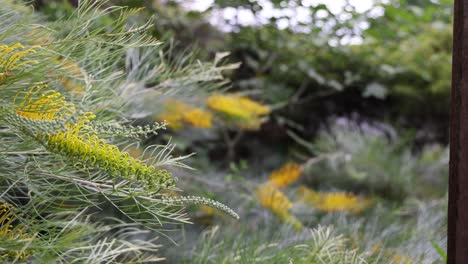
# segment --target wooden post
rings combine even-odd
[[[451,112],[450,123],[450,143],[449,186],[448,223],[448,239],[447,244],[448,264],[468,264],[468,0],[455,0],[454,13],[454,30],[452,76]]]

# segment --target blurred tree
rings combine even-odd
[[[214,56],[218,51],[231,51],[231,62],[242,62],[241,67],[229,76],[233,81],[233,89],[272,106],[272,117],[262,127],[260,131],[250,132],[248,138],[269,148],[292,143],[285,132],[291,128],[304,137],[313,137],[319,128],[332,116],[358,116],[362,119],[385,119],[397,125],[427,131],[418,135],[422,141],[446,140],[447,107],[450,75],[451,33],[450,26],[451,4],[448,0],[430,1],[408,0],[394,0],[387,3],[378,2],[366,12],[360,13],[350,4],[345,5],[341,12],[333,14],[325,4],[308,4],[304,1],[217,0],[206,10],[202,12],[187,9],[178,1],[113,0],[117,3],[135,7],[147,6],[146,16],[155,15],[158,19],[153,28],[153,34],[164,41],[173,40],[173,50],[182,54],[189,46],[197,46],[199,51],[196,58],[204,60]],[[215,16],[220,16],[228,7],[237,19],[226,20],[217,27],[207,22]],[[248,23],[238,15],[250,12],[253,20]],[[239,148],[248,148],[252,141]],[[298,12],[303,12],[299,20]]]

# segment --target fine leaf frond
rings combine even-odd
[[[174,157],[175,145],[169,143],[148,147],[138,159],[121,149],[130,144],[141,144],[134,138],[155,135],[166,126],[158,123],[148,126],[133,126],[134,117],[129,109],[137,92],[131,87],[145,88],[161,98],[178,93],[212,89],[225,85],[220,71],[230,68],[217,63],[200,63],[193,60],[193,54],[188,52],[179,57],[169,53],[170,49],[145,32],[153,24],[151,20],[139,26],[129,22],[141,10],[111,6],[109,1],[80,1],[79,7],[69,16],[54,22],[46,21],[29,7],[22,6],[11,0],[0,0],[0,114],[0,204],[10,204],[9,211],[15,217],[11,228],[0,233],[11,239],[0,239],[0,254],[8,254],[8,261],[26,260],[41,263],[122,263],[148,261],[159,261],[157,237],[190,222],[183,205],[194,203],[208,205],[218,208],[235,217],[235,213],[226,206],[211,200],[197,197],[171,198],[179,190],[175,185],[176,179],[171,172],[174,167],[191,168],[182,162],[191,155]],[[102,19],[115,19],[111,25],[102,25]],[[147,240],[139,238],[146,235]]]

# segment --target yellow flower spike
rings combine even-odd
[[[166,121],[168,127],[174,130],[178,130],[182,128],[183,127],[182,120],[182,116],[178,114],[168,113],[167,114],[166,112],[161,114],[156,117],[156,121]]]
[[[255,120],[261,116],[269,114],[271,110],[268,106],[263,105],[250,99],[246,97],[240,97],[233,95],[226,95],[214,94],[207,99],[206,103],[209,108],[213,110],[221,113],[231,117],[243,120]]]
[[[281,188],[286,186],[297,181],[299,178],[302,172],[302,168],[299,164],[292,162],[288,162],[280,168],[272,172],[271,173],[269,177],[269,182],[276,186],[276,187]]]
[[[18,48],[23,48],[23,47],[20,43],[16,43],[12,45],[0,45],[0,66],[3,66],[4,63],[6,63],[6,59],[11,52]]]
[[[16,112],[17,115],[27,118],[37,120],[52,120],[64,117],[65,115],[72,114],[75,110],[74,106],[65,101],[65,98],[59,93],[53,90],[45,91],[38,99],[34,99],[35,95],[45,88],[47,88],[47,85],[37,85],[30,89],[19,105],[19,107]]]
[[[340,192],[336,193],[329,193],[323,194],[319,202],[315,207],[320,210],[329,212],[336,211],[349,211],[353,213],[359,213],[364,210],[367,206],[368,202],[363,200],[359,197],[349,193]]]
[[[297,219],[294,215],[290,214],[289,210],[293,207],[292,203],[276,186],[268,182],[264,184],[257,187],[256,194],[257,199],[260,201],[260,205],[265,208],[268,209],[278,216],[281,220],[293,226],[298,231],[302,229],[302,225],[301,221]]]
[[[329,212],[339,212],[337,211],[349,212],[357,214],[360,213],[371,205],[371,200],[369,199],[357,196],[351,193],[339,192],[330,193],[316,192],[307,188],[302,186],[298,191],[302,201],[314,207],[319,210]]]
[[[22,229],[14,229],[14,226],[12,224],[15,219],[12,212],[16,208],[10,204],[4,202],[0,202],[0,236],[2,240],[16,241],[19,240],[30,239],[24,234]],[[20,260],[24,260],[32,253],[29,251],[5,250],[0,249],[0,259],[9,258],[16,258]]]
[[[90,121],[96,117],[92,112],[86,112],[78,117],[77,123],[70,123],[66,124],[66,130],[53,133],[44,132],[36,134],[36,138],[45,145],[48,150],[55,153],[59,153],[69,158],[90,168],[94,168],[103,170],[113,176],[121,177],[127,180],[142,180],[141,184],[148,188],[168,188],[175,185],[175,180],[170,173],[165,170],[157,170],[152,166],[146,165],[140,160],[132,158],[125,152],[120,151],[115,145],[109,144],[103,139],[99,138],[96,132],[91,125]],[[33,87],[22,100],[16,114],[21,117],[37,120],[54,120],[68,113],[76,113],[74,105],[66,102],[61,94],[54,91],[47,91],[39,95],[39,99],[35,99],[42,88]]]
[[[269,107],[261,104],[246,97],[242,97],[240,98],[239,99],[239,104],[247,111],[251,113],[256,116],[265,115],[269,114],[271,110],[270,109]]]
[[[182,125],[183,119],[183,113],[187,111],[189,108],[189,106],[181,101],[170,99],[165,102],[164,107],[165,111],[163,113],[156,117],[157,121],[167,121],[169,127],[175,130],[182,128],[183,124]]]
[[[42,136],[42,140],[45,141],[48,147],[52,151],[62,153],[72,158],[83,161],[89,166],[101,169],[106,171],[112,175],[124,177],[128,180],[132,180],[135,178],[139,180],[144,180],[143,184],[148,187],[162,187],[166,188],[171,186],[175,183],[171,175],[164,172],[146,164],[139,160],[131,157],[126,153],[119,150],[116,146],[108,144],[103,140],[94,135],[88,135],[84,137],[72,129],[64,132],[59,132],[54,135],[48,135]],[[159,179],[160,184],[156,184],[162,186],[151,186],[152,180],[149,179]]]
[[[204,111],[200,109],[193,108],[183,113],[182,117],[185,122],[195,127],[200,128],[210,128],[212,125],[212,117],[211,113]]]
[[[182,128],[184,123],[185,123],[197,128],[210,128],[212,125],[212,114],[201,109],[193,107],[183,102],[176,100],[170,99],[165,104],[165,111],[161,114],[156,117],[157,121],[167,121],[169,127],[175,130]]]
[[[277,215],[283,219],[287,218],[289,214],[289,211],[293,206],[289,199],[275,186],[269,183],[266,183],[257,187],[256,196],[259,201],[261,206],[270,210]]]
[[[42,83],[39,83],[28,90],[26,94],[23,98],[20,103],[20,107],[22,107],[32,102],[34,97],[38,94],[39,94],[42,89],[46,87],[47,87],[47,85]],[[17,93],[15,96],[14,101],[16,104],[17,98],[20,93]]]
[[[0,81],[5,79],[15,70],[25,65],[29,64],[38,63],[34,60],[26,60],[20,61],[32,53],[36,53],[35,49],[40,46],[36,46],[31,48],[26,49],[19,43],[11,45],[0,45]]]
[[[20,64],[18,64],[18,61],[29,54],[30,53],[35,53],[36,51],[32,48],[24,50],[20,51],[19,51],[15,53],[9,57],[7,62],[5,63],[4,68],[8,70],[6,71],[12,71],[21,66],[24,65],[24,62]]]

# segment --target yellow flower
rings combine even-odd
[[[280,168],[272,172],[269,177],[269,182],[272,182],[271,183],[279,188],[286,186],[297,181],[299,178],[302,172],[302,167],[296,163],[290,162]]]
[[[210,113],[198,108],[195,108],[183,102],[176,100],[170,99],[165,104],[165,111],[157,117],[157,121],[167,121],[169,126],[171,128],[176,130],[182,128],[183,124],[186,123],[198,128],[208,128],[212,126],[212,117],[211,113]]]
[[[341,192],[327,193],[316,192],[305,187],[301,187],[299,190],[300,195],[303,197],[300,199],[320,210],[328,212],[344,211],[348,211],[354,213],[360,213],[370,205],[371,201],[368,199],[363,198],[350,193]]]
[[[260,202],[261,206],[270,210],[274,213],[282,218],[286,218],[289,214],[289,210],[293,206],[291,202],[281,191],[277,189],[277,187],[269,183],[267,183],[258,187],[256,193],[257,198]]]
[[[33,60],[21,60],[31,53],[35,53],[35,48],[26,49],[19,43],[11,45],[0,45],[0,81],[2,81],[8,77],[11,73],[13,71],[18,68],[28,64],[37,63]]]
[[[27,62],[19,63],[20,60],[30,53],[34,53],[35,52],[34,48],[24,49],[24,46],[18,43],[11,45],[0,45],[0,68],[2,72],[8,72],[13,70],[25,64]]]
[[[18,242],[20,240],[25,240],[31,238],[27,238],[22,229],[14,228],[12,223],[15,220],[12,212],[15,208],[11,205],[7,203],[0,202],[0,238],[5,241],[6,240],[14,242]],[[0,259],[17,258],[21,260],[25,260],[30,254],[30,252],[26,250],[18,251],[20,250],[0,250]]]
[[[95,116],[91,113],[87,113],[81,116],[76,124],[67,124],[67,131],[61,131],[54,134],[38,135],[39,139],[44,142],[50,151],[61,153],[70,158],[76,159],[90,167],[97,168],[106,171],[111,175],[119,177],[132,181],[137,181],[147,187],[166,188],[174,185],[175,182],[170,173],[165,170],[156,170],[155,166],[150,166],[137,159],[131,157],[129,153],[120,151],[115,145],[109,144],[104,140],[98,137],[91,129],[89,123]]]
[[[167,126],[172,129],[177,130],[181,129],[183,126],[182,120],[182,116],[178,114],[173,113],[169,113],[165,112],[157,116],[156,121],[163,121],[167,122]]]
[[[183,113],[183,119],[185,122],[190,124],[195,127],[200,128],[210,128],[212,125],[212,117],[211,113],[198,109],[193,108]]]
[[[130,157],[129,153],[120,151],[115,145],[109,144],[104,140],[98,137],[97,133],[91,125],[91,120],[95,118],[94,114],[88,112],[78,117],[78,121],[74,123],[66,123],[66,130],[53,133],[46,132],[37,134],[36,138],[45,145],[48,150],[52,152],[59,153],[71,159],[77,160],[89,167],[103,170],[111,175],[123,178],[130,181],[137,181],[146,187],[165,188],[173,186],[175,181],[171,174],[165,170],[156,170],[155,166],[150,166],[138,159]],[[16,112],[18,116],[25,118],[37,120],[53,120],[67,113],[76,114],[74,105],[68,104],[60,93],[53,91],[46,91],[34,100],[35,95],[45,86],[40,87],[33,87],[24,98]]]
[[[189,105],[177,100],[169,99],[164,105],[165,111],[156,118],[159,121],[164,121],[168,122],[168,126],[173,129],[176,130],[182,128],[183,124],[183,113],[187,111],[189,109]]]
[[[241,105],[244,110],[249,112],[257,116],[265,115],[269,114],[271,110],[270,109],[269,107],[261,104],[246,97],[242,97],[238,99],[239,104]]]
[[[362,202],[360,198],[352,194],[341,192],[336,193],[327,193],[323,194],[319,202],[316,206],[318,209],[329,212],[334,211],[347,211],[358,212],[362,211]]]
[[[75,112],[75,107],[67,102],[65,100],[64,96],[54,90],[50,90],[45,92],[41,94],[39,98],[35,99],[34,97],[43,90],[47,88],[47,85],[36,85],[28,91],[26,95],[20,103],[16,111],[16,114],[22,117],[37,120],[52,120],[60,118],[72,113]]]
[[[207,106],[211,109],[227,115],[231,117],[243,120],[253,120],[259,118],[260,116],[269,114],[271,110],[266,106],[252,100],[246,97],[240,97],[233,95],[226,95],[214,94],[207,99]]]
[[[259,186],[258,185],[256,192],[256,196],[259,201],[261,206],[271,211],[279,217],[283,221],[293,226],[296,230],[300,230],[302,227],[302,223],[293,215],[289,213],[289,211],[293,205],[291,201],[274,185],[268,182],[264,184]]]
[[[0,236],[2,236],[10,232],[12,227],[11,222],[13,221],[11,211],[12,207],[13,208],[10,204],[2,203],[0,205]]]

